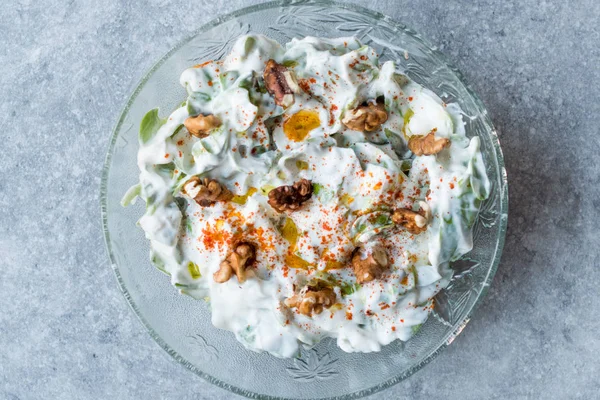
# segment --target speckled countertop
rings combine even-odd
[[[0,12],[0,350],[0,399],[222,399],[236,397],[205,382],[175,362],[154,343],[123,299],[106,259],[99,213],[99,181],[110,132],[131,90],[147,69],[170,48],[207,20],[257,1],[177,1],[121,1],[25,0],[4,2]],[[413,27],[441,49],[459,68],[484,101],[499,132],[506,159],[511,200],[508,234],[502,263],[487,297],[462,335],[432,363],[405,381],[370,398],[375,399],[537,399],[598,398],[600,391],[600,304],[598,297],[600,278],[600,52],[600,4],[596,1],[400,1],[387,0],[367,4]]]

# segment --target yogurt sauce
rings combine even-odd
[[[152,262],[184,293],[210,304],[214,326],[232,331],[246,348],[288,358],[298,354],[300,344],[314,345],[325,337],[333,337],[346,352],[372,352],[397,339],[408,340],[426,320],[434,305],[433,298],[453,277],[449,263],[472,249],[472,228],[481,202],[489,195],[489,185],[477,138],[467,139],[458,106],[444,103],[434,94],[398,72],[393,62],[379,63],[377,53],[354,38],[327,39],[311,37],[295,39],[283,46],[261,34],[240,37],[225,60],[207,62],[183,71],[180,81],[190,96],[165,120],[154,109],[142,119],[138,157],[139,181],[124,197],[125,206],[138,195],[146,202],[146,211],[139,224],[150,241]],[[294,71],[301,89],[292,106],[283,110],[264,89],[261,72],[270,58]],[[349,261],[353,250],[359,245],[385,245],[392,265],[380,279],[358,285]],[[235,277],[220,284],[212,279],[234,240],[241,238],[256,244],[256,259],[243,285]],[[283,304],[299,288],[316,281],[327,284],[336,293],[335,305],[309,318]],[[364,101],[383,97],[388,117],[381,130],[367,134],[350,130],[341,123],[344,113]],[[232,200],[204,208],[180,193],[184,183],[194,175],[218,180],[237,196]],[[314,195],[297,212],[277,213],[267,202],[267,193],[275,187],[292,184],[302,178],[313,181]],[[393,208],[418,208],[419,201],[427,202],[433,215],[427,230],[417,236],[391,223]],[[406,146],[411,135],[425,135],[434,129],[437,137],[451,139],[451,146],[436,155],[414,157]],[[190,135],[183,126],[185,119],[199,113],[217,115],[223,125],[203,140]]]

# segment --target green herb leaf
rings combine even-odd
[[[284,60],[282,63],[282,65],[288,68],[292,68],[298,65],[298,62],[294,60]]]
[[[357,291],[361,288],[361,285],[357,283],[352,284],[348,283],[341,285],[340,289],[343,296],[347,296]]]
[[[201,278],[201,274],[198,265],[191,261],[189,262],[188,263],[188,270],[192,278],[193,279],[197,279]]]
[[[154,266],[159,270],[165,274],[170,276],[170,272],[167,272],[166,267],[164,262],[155,252],[151,252],[151,261]]]
[[[143,117],[140,125],[139,138],[140,143],[144,144],[150,141],[156,134],[162,125],[166,123],[167,119],[161,119],[158,114],[159,109],[157,108],[151,110]]]
[[[406,130],[408,123],[409,125],[410,120],[414,114],[414,112],[410,107],[404,115],[403,121],[404,123],[402,129],[403,134],[406,136]]]
[[[171,136],[172,137],[173,137],[179,133],[182,129],[185,126],[182,124],[180,125],[176,128],[174,132]]]
[[[306,170],[309,168],[309,164],[306,161],[298,160],[296,162],[296,167],[300,170]]]
[[[323,189],[323,185],[317,183],[313,183],[313,193],[316,195],[318,195],[321,191]]]
[[[375,223],[375,224],[380,225],[387,225],[392,223],[391,220],[390,216],[386,214],[381,214],[376,218]]]
[[[421,329],[422,325],[423,324],[417,324],[419,325],[415,325],[411,327],[411,328],[413,335],[415,334]]]
[[[121,206],[126,207],[132,204],[136,198],[140,195],[141,191],[141,186],[142,185],[138,184],[129,188],[125,194],[120,202]]]
[[[255,38],[251,36],[249,36],[246,40],[244,48],[245,53],[246,57],[252,50],[255,46],[256,42]]]

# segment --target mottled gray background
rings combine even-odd
[[[135,83],[166,51],[206,21],[256,1],[175,1],[77,0],[5,1],[0,9],[0,399],[220,399],[236,397],[207,383],[176,363],[153,342],[122,297],[105,255],[99,209],[100,175],[110,132]],[[367,5],[408,24],[435,43],[463,73],[487,106],[499,132],[508,170],[511,207],[504,257],[488,295],[464,333],[428,366],[397,386],[375,395],[371,399],[600,398],[600,306],[598,298],[600,275],[600,241],[598,231],[600,200],[600,3],[596,0],[574,1],[393,1],[370,1]]]

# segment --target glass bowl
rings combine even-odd
[[[239,394],[256,398],[357,398],[386,388],[406,378],[426,364],[462,331],[480,300],[484,296],[497,268],[505,238],[508,201],[506,174],[497,135],[482,103],[463,81],[459,72],[416,33],[386,16],[355,5],[316,1],[291,2],[283,1],[252,6],[219,18],[205,25],[163,57],[142,80],[129,100],[113,132],[105,164],[101,188],[102,216],[108,253],[119,284],[128,302],[157,343],[180,363],[212,383]],[[232,333],[212,327],[209,310],[205,303],[177,293],[166,277],[149,262],[149,247],[143,232],[135,223],[143,213],[143,203],[123,209],[119,201],[129,187],[137,182],[136,154],[138,149],[137,132],[141,118],[150,109],[159,106],[164,114],[177,107],[186,95],[178,81],[180,73],[187,67],[206,60],[223,58],[237,37],[249,32],[262,33],[282,42],[307,35],[333,37],[354,35],[377,50],[383,60],[395,60],[410,78],[435,92],[445,101],[458,103],[463,111],[468,136],[479,136],[484,159],[492,186],[490,198],[483,205],[474,229],[474,249],[454,265],[456,273],[449,287],[437,296],[435,311],[417,335],[406,343],[395,341],[378,353],[350,354],[341,351],[333,340],[325,340],[312,349],[304,349],[298,359],[279,359],[265,353],[259,354],[244,349]]]

